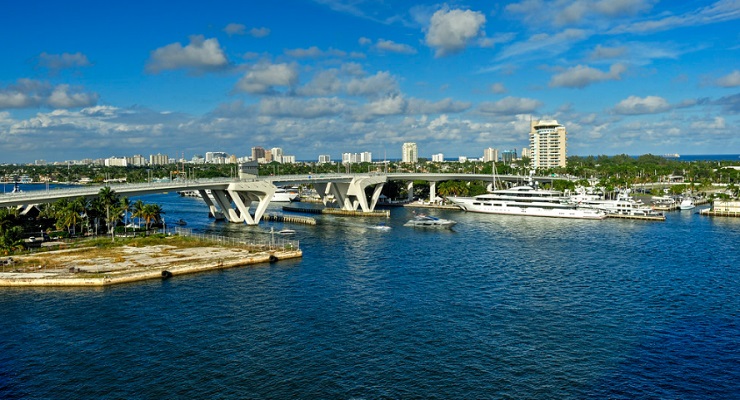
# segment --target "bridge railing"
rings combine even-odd
[[[109,187],[115,191],[135,191],[138,189],[177,189],[191,187],[197,187],[208,184],[228,183],[238,181],[233,178],[208,178],[210,179],[179,180],[139,183],[115,183],[99,185],[88,185],[70,188],[71,187],[57,187],[44,190],[36,190],[5,194],[5,199],[16,199],[20,200],[27,199],[36,199],[40,197],[62,195],[66,197],[89,196],[97,193],[102,187]]]

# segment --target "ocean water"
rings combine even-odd
[[[315,398],[340,399],[416,398],[443,399],[502,398],[566,399],[571,398],[627,399],[644,398],[677,399],[740,398],[740,233],[740,219],[703,217],[693,211],[670,212],[665,222],[616,220],[581,221],[437,211],[428,213],[459,222],[453,231],[426,231],[402,226],[411,216],[410,209],[392,209],[388,232],[372,229],[381,219],[317,216],[317,226],[291,225],[304,252],[303,259],[95,289],[0,288],[0,398],[47,399],[108,398]],[[168,220],[184,219],[196,231],[243,237],[263,237],[284,224],[264,223],[257,227],[208,220],[203,202],[170,194],[142,198],[162,204]]]
[[[676,160],[683,161],[730,161],[736,163],[740,162],[740,154],[714,154],[710,155],[682,155]]]

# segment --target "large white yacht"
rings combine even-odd
[[[570,197],[571,202],[575,203],[580,208],[591,208],[601,210],[608,214],[615,214],[637,216],[649,216],[658,217],[664,215],[630,196],[629,191],[618,193],[616,199],[605,199],[600,195],[588,194],[580,192]]]
[[[270,202],[291,202],[299,200],[299,194],[297,190],[292,188],[286,189],[287,188],[278,187],[275,192]]]
[[[538,189],[531,186],[517,186],[509,189],[494,190],[493,192],[473,197],[448,197],[450,201],[466,211],[483,213],[532,216],[583,219],[606,219],[606,213],[601,210],[589,208],[580,208],[575,204],[571,202],[558,191]]]

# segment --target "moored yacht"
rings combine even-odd
[[[630,196],[628,192],[619,192],[616,199],[606,199],[597,195],[591,195],[577,194],[570,197],[570,200],[580,208],[589,208],[601,210],[608,214],[612,214],[636,216],[646,216],[659,217],[663,214],[655,210]]]
[[[606,219],[606,213],[601,210],[590,208],[579,208],[559,191],[539,189],[527,185],[518,186],[508,189],[495,190],[491,193],[470,197],[448,197],[450,201],[466,211],[483,213],[532,216],[583,219]]]
[[[297,191],[289,190],[285,188],[278,187],[275,192],[271,200],[273,202],[292,202],[298,200],[299,195]]]

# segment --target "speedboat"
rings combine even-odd
[[[679,206],[680,210],[689,210],[695,208],[695,204],[693,199],[690,197],[685,197],[681,202]]]
[[[296,231],[291,229],[283,229],[279,231],[276,233],[283,235],[292,235],[296,234]]]
[[[410,220],[403,225],[405,226],[417,228],[428,228],[447,229],[451,229],[456,223],[456,221],[448,220],[422,214],[417,214],[414,219]]]
[[[391,230],[391,227],[383,223],[380,223],[372,227],[372,229],[383,231],[386,231]]]

